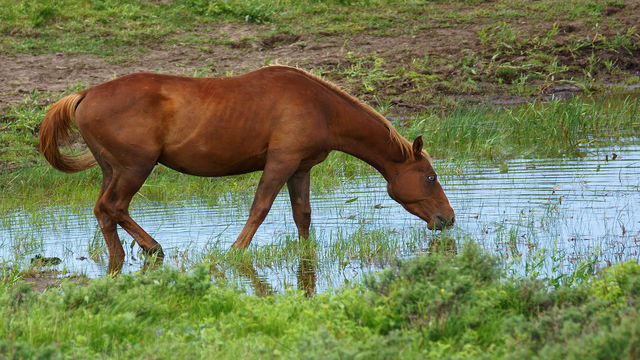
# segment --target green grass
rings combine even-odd
[[[108,57],[116,56],[123,47],[137,52],[145,51],[151,43],[170,44],[175,41],[173,36],[185,32],[199,32],[203,27],[221,22],[273,23],[278,25],[278,31],[299,31],[310,24],[318,31],[362,31],[369,25],[377,27],[393,18],[395,11],[390,11],[389,6],[402,4],[402,13],[421,8],[418,4],[403,4],[397,1],[386,2],[374,1],[369,2],[347,1],[324,2],[284,0],[277,1],[249,0],[212,1],[194,0],[180,0],[168,2],[142,2],[126,0],[97,1],[84,1],[70,0],[54,2],[46,0],[13,2],[4,0],[0,2],[0,31],[3,48],[9,53],[32,52],[36,53],[57,51],[90,53]],[[300,22],[302,18],[311,18],[311,22]],[[382,14],[378,14],[380,9],[386,9]],[[348,12],[350,16],[340,16]]]
[[[54,2],[48,0],[26,1],[12,1],[2,0],[0,4],[0,31],[10,51],[34,50],[39,52],[57,50],[98,52],[101,46],[123,46],[144,48],[147,41],[160,41],[170,35],[185,31],[196,31],[199,26],[226,21],[265,23],[273,24],[282,29],[310,32],[341,32],[352,33],[366,30],[384,34],[391,32],[411,32],[430,24],[445,25],[478,23],[478,19],[490,23],[500,19],[515,20],[527,19],[531,14],[540,14],[549,21],[580,20],[595,24],[605,22],[607,7],[624,9],[624,3],[605,0],[586,0],[574,1],[569,5],[549,0],[539,1],[529,4],[505,0],[490,4],[485,1],[460,1],[438,2],[387,0],[326,1],[300,0],[281,0],[277,1],[249,0],[210,1],[200,0],[153,1],[143,2],[124,0],[94,1],[67,0]],[[17,38],[30,39],[27,43],[19,44]],[[612,24],[622,30],[622,25]],[[113,35],[108,39],[105,35]]]
[[[212,282],[206,265],[187,273],[165,268],[145,274],[123,275],[115,279],[107,277],[79,283],[68,281],[58,288],[36,293],[21,280],[0,283],[0,320],[0,352],[6,358],[236,358],[537,358],[554,359],[577,358],[633,358],[640,344],[638,310],[640,287],[640,265],[632,262],[620,263],[597,274],[581,274],[579,282],[550,289],[540,280],[513,279],[504,276],[494,260],[469,243],[459,255],[434,254],[407,261],[400,261],[381,273],[369,277],[362,283],[308,299],[300,291],[262,297],[247,295],[220,280]]]
[[[536,102],[508,108],[483,107],[461,108],[443,114],[428,114],[416,117],[408,132],[424,134],[431,153],[437,158],[464,159],[490,159],[496,161],[514,157],[532,157],[543,158],[584,156],[585,152],[601,146],[638,142],[637,135],[640,131],[640,97],[632,93],[627,96],[623,95],[577,98],[567,101]]]

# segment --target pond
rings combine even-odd
[[[442,184],[456,212],[456,226],[444,234],[460,245],[473,240],[498,257],[508,271],[516,275],[531,275],[532,269],[545,278],[571,272],[583,261],[600,266],[629,259],[638,259],[640,242],[640,145],[586,151],[586,157],[558,159],[514,159],[500,165],[466,163],[453,165],[447,161],[435,161],[435,168],[440,170]],[[383,268],[397,257],[411,257],[429,251],[429,244],[443,237],[442,233],[425,230],[425,223],[407,212],[387,195],[385,181],[377,174],[344,180],[341,187],[331,191],[312,194],[312,236],[315,240],[312,254],[292,259],[268,259],[281,249],[295,247],[296,232],[287,195],[284,191],[277,198],[267,218],[256,234],[251,245],[258,255],[255,264],[237,266],[218,261],[219,275],[257,292],[281,291],[286,288],[305,287],[308,292],[323,292],[358,279],[366,272]],[[106,273],[105,248],[93,214],[93,203],[80,207],[46,207],[34,212],[13,211],[0,217],[0,257],[7,262],[17,261],[26,266],[35,254],[62,259],[55,268],[66,273],[81,273],[91,277],[102,276]],[[228,193],[217,203],[205,201],[152,202],[137,196],[131,210],[132,217],[164,247],[167,264],[186,268],[193,263],[212,256],[222,259],[244,225],[253,195]],[[143,261],[138,248],[124,231],[119,230],[127,255],[124,273],[141,270]]]

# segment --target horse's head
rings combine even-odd
[[[422,148],[423,144],[421,135],[413,142],[413,150],[414,160],[410,160],[399,166],[389,179],[387,189],[390,196],[408,211],[426,221],[429,228],[440,230],[445,227],[451,226],[455,221],[454,212],[437,178],[437,174],[432,167],[430,161],[424,155]]]

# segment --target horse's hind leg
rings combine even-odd
[[[128,209],[131,200],[135,194],[140,188],[153,168],[153,164],[144,170],[118,169],[114,169],[110,182],[96,205],[100,212],[105,214],[114,222],[119,225],[132,236],[145,253],[157,255],[158,259],[162,259],[164,256],[161,246],[148,234],[129,216]],[[109,268],[111,269],[111,259],[115,257],[111,255]]]
[[[97,219],[101,231],[106,242],[109,256],[108,274],[116,274],[120,272],[124,262],[125,254],[121,242],[117,233],[116,221],[104,210],[101,204],[101,200],[111,181],[112,171],[109,166],[105,166],[101,165],[103,176],[101,188],[96,205],[94,209],[94,213]]]

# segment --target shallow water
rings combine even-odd
[[[449,231],[461,246],[466,239],[472,239],[499,257],[511,273],[523,274],[537,262],[541,276],[551,276],[572,271],[582,259],[596,259],[599,265],[639,258],[640,232],[640,146],[601,149],[582,158],[562,159],[513,159],[500,166],[463,164],[461,174],[441,176],[441,181],[456,213],[456,226]],[[367,237],[379,237],[376,247],[387,242],[398,248],[396,256],[409,257],[427,251],[430,242],[441,235],[425,230],[425,223],[410,214],[388,197],[384,180],[377,173],[362,178],[345,180],[343,186],[329,193],[312,194],[312,230],[318,245],[315,256],[318,263],[313,266],[303,261],[295,264],[285,262],[245,269],[221,269],[222,273],[257,292],[279,291],[288,287],[312,287],[311,291],[324,291],[358,279],[363,273],[384,267],[389,260],[349,255],[346,259],[334,254],[336,244],[350,244],[362,233]],[[93,203],[80,208],[44,208],[38,212],[13,212],[0,217],[0,257],[9,262],[19,259],[25,264],[36,254],[63,259],[57,270],[101,276],[107,271],[102,241],[92,211]],[[220,204],[212,204],[207,201],[152,202],[136,198],[130,214],[147,232],[161,243],[167,255],[166,262],[175,266],[187,266],[210,249],[228,249],[244,225],[253,194],[228,194]],[[287,194],[280,193],[267,218],[254,237],[251,247],[284,246],[296,233]],[[128,257],[124,272],[138,271],[142,264],[137,245],[130,249],[131,237],[119,229]],[[301,271],[313,279],[304,284],[299,281]],[[436,169],[447,166],[446,162],[435,162]]]
[[[552,160],[548,159],[509,161],[506,168],[479,168],[478,172],[450,182],[452,197],[457,204],[459,223],[459,231],[467,232],[489,249],[504,259],[509,258],[513,261],[519,256],[528,258],[531,263],[539,250],[548,277],[554,272],[570,272],[578,261],[596,257],[600,266],[629,259],[639,259],[640,231],[640,146],[631,146],[621,149],[605,149],[581,159]],[[558,258],[555,265],[550,263],[553,257]]]

